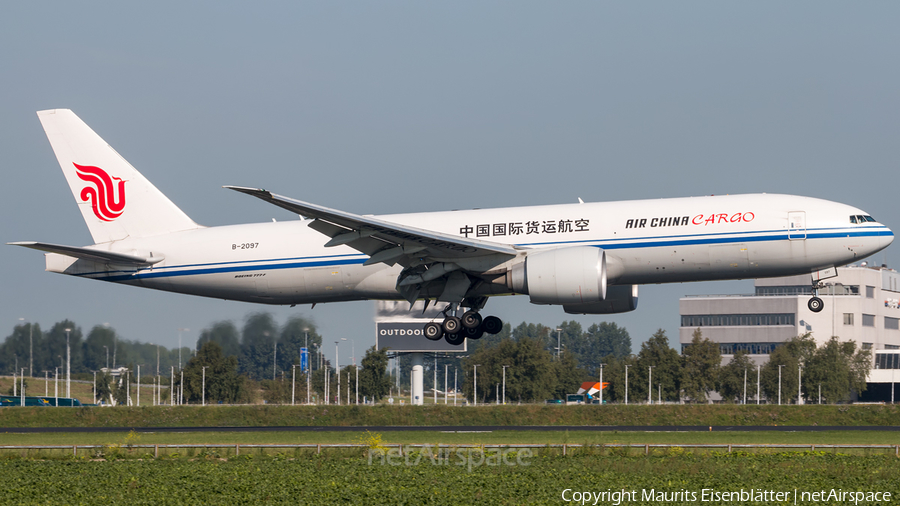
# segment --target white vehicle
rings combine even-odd
[[[820,312],[823,302],[815,295],[819,280],[834,275],[835,267],[857,261],[889,246],[894,233],[859,208],[814,198],[769,194],[732,195],[372,216],[357,215],[277,195],[262,189],[228,186],[302,216],[303,220],[215,227],[198,226],[71,111],[58,108],[37,113],[96,244],[80,247],[34,242],[10,243],[46,252],[46,271],[181,293],[259,303],[287,305],[371,299],[446,302],[443,321],[427,323],[424,334],[432,341],[444,337],[453,345],[503,328],[499,318],[479,314],[491,295],[527,294],[533,304],[561,305],[568,314],[606,314],[636,310],[639,284],[811,274],[809,309]]]

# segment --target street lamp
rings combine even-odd
[[[202,366],[202,397],[201,395],[202,402],[202,406],[205,406],[205,370],[210,366]]]
[[[560,358],[561,348],[561,328],[556,328],[558,340],[557,352],[557,356],[558,360]]]
[[[785,365],[778,365],[779,369],[779,377],[778,398],[778,404],[780,407],[781,403],[781,386],[782,368]]]
[[[481,364],[475,364],[474,367],[474,382],[473,399],[474,405],[477,406],[477,367]]]
[[[109,371],[109,355],[108,346],[104,345],[103,347],[105,348],[106,354],[106,372],[108,375]]]
[[[760,403],[760,395],[761,397],[760,386],[761,366],[759,363],[757,366],[757,391],[756,400],[757,405],[761,404]]]
[[[602,407],[603,401],[603,388],[604,390],[603,381],[603,368],[606,364],[601,363],[600,365],[599,363],[600,369],[600,387],[599,398],[600,404]]]
[[[295,370],[297,366],[297,364],[292,364],[292,394],[291,405],[294,406],[295,404]]]
[[[629,404],[628,403],[628,368],[631,366],[627,364],[624,365],[625,369],[625,405]]]
[[[66,336],[66,397],[71,398],[70,386],[71,376],[70,345],[69,338],[71,330],[70,328],[65,328]]]
[[[803,404],[802,399],[802,378],[801,380],[802,365],[798,363],[798,400],[797,405],[802,405]]]
[[[656,366],[648,366],[649,371],[648,382],[648,404],[652,404],[652,368]]]
[[[506,379],[506,368],[511,366],[507,365],[502,365],[503,371],[503,395],[502,400],[504,405],[506,404],[505,399],[506,387],[505,383]]]

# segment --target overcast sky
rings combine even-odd
[[[220,187],[226,184],[262,187],[296,198],[364,215],[504,206],[760,192],[808,195],[859,206],[896,231],[900,229],[900,123],[898,3],[764,2],[568,2],[283,2],[157,2],[146,3],[8,2],[0,19],[0,147],[4,196],[0,201],[0,239],[86,245],[92,242],[34,111],[69,107],[197,222],[208,226],[292,218],[288,212]],[[239,326],[252,311],[272,311],[281,322],[295,313],[314,318],[328,342],[344,337],[355,340],[357,356],[374,343],[373,304],[368,302],[282,308],[172,294],[45,273],[42,253],[1,245],[0,337],[8,335],[20,317],[48,326],[69,317],[85,329],[108,322],[123,338],[175,346],[182,326],[185,344],[193,345],[200,330],[218,320],[233,319]],[[678,339],[678,298],[690,293],[752,293],[752,281],[642,286],[639,309],[631,314],[576,318],[584,324],[611,320],[628,328],[637,349],[658,327],[666,330],[674,347]],[[554,326],[569,317],[559,308],[534,306],[523,296],[492,300],[485,310],[515,324],[525,321]],[[869,261],[900,267],[897,244]]]

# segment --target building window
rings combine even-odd
[[[720,349],[720,353],[724,355],[733,355],[738,351],[742,351],[747,354],[771,354],[777,346],[785,344],[781,342],[777,342],[775,343],[719,343]],[[683,343],[681,348],[683,354],[687,348],[691,346],[690,343]]]
[[[868,327],[875,327],[875,316],[873,315],[867,314],[863,314],[862,317],[862,325]]]
[[[872,349],[873,343],[863,343],[862,345],[862,349],[864,350],[868,350]]]
[[[875,287],[873,286],[868,286],[867,284],[866,289],[866,297],[869,298],[873,298],[875,297],[874,293]]]
[[[785,314],[735,314],[713,315],[682,315],[682,327],[734,326],[795,326],[795,316],[792,312]]]
[[[854,314],[852,313],[844,313],[843,316],[843,324],[846,325],[854,325]]]
[[[900,369],[900,354],[876,354],[875,365],[875,369]]]
[[[884,328],[887,329],[900,330],[900,319],[896,318],[889,317],[885,317]]]

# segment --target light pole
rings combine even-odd
[[[341,383],[340,371],[338,354],[339,350],[339,346],[340,341],[335,341],[336,353],[335,369],[337,382],[337,405],[341,405],[340,391]],[[339,340],[346,340],[346,338],[342,338]]]
[[[437,405],[437,390],[438,392],[437,383],[437,360],[436,355],[434,359],[433,378],[433,396],[434,404]]]
[[[760,398],[761,394],[760,387],[760,378],[761,374],[760,373],[761,366],[759,363],[757,366],[757,389],[756,402],[758,406],[760,403]]]
[[[474,382],[473,399],[474,405],[477,406],[477,367],[481,364],[478,364],[474,365]]]
[[[779,377],[778,398],[778,404],[780,407],[781,403],[781,386],[782,368],[785,365],[778,365],[779,369]]]
[[[69,338],[71,330],[70,328],[65,328],[66,336],[66,397],[71,399],[70,384],[71,376],[70,345]]]
[[[627,364],[624,365],[625,369],[625,405],[629,404],[628,403],[628,368],[631,366]]]
[[[24,372],[25,368],[22,368],[20,373],[21,383],[21,387],[20,391],[21,397],[20,405],[24,407],[25,401],[25,381]]]
[[[276,379],[277,371],[277,342],[274,342],[273,347],[273,381],[277,380]]]
[[[648,404],[652,404],[652,368],[656,366],[648,366],[649,371],[648,382]]]
[[[746,367],[744,373],[743,394],[743,400],[742,404],[746,406],[746,399],[747,379],[747,370]]]
[[[297,364],[292,364],[292,394],[291,405],[294,406],[295,404],[295,370],[297,366]]]
[[[603,367],[606,365],[602,363],[598,365],[600,365],[600,386],[599,399],[601,407],[603,403],[603,388],[604,390],[603,381]]]
[[[458,395],[457,388],[457,378],[458,368],[455,368],[454,373],[454,406],[456,406],[457,399]]]
[[[556,328],[558,340],[557,353],[557,357],[558,361],[560,359],[561,347],[561,328]]]
[[[507,365],[502,365],[503,371],[503,381],[502,379],[503,387],[502,402],[504,406],[506,403],[505,399],[506,387],[505,382],[506,384],[506,368],[511,366]]]
[[[802,365],[798,363],[798,400],[797,404],[800,405],[804,404],[803,403],[802,396],[802,378],[801,380]]]
[[[202,366],[202,393],[201,397],[202,401],[202,406],[205,406],[205,370],[210,366]]]
[[[359,385],[358,380],[359,366],[354,366],[355,370],[356,377],[355,378],[355,389],[356,403],[358,406],[359,402]]]
[[[108,346],[104,345],[103,347],[105,348],[106,354],[106,372],[108,375],[109,371],[109,355]]]
[[[140,365],[136,365],[137,390],[135,391],[137,392],[136,399],[136,404],[139,408],[140,404],[140,382],[141,378],[140,373]]]
[[[448,368],[449,364],[445,364],[445,393],[444,404],[447,405],[448,403]]]
[[[54,405],[58,407],[58,398],[59,398],[58,394],[59,372],[59,368],[55,368],[55,401]]]
[[[311,404],[310,403],[310,380],[311,362],[309,352],[308,333],[309,329],[304,327],[305,339],[305,343],[307,355],[307,366],[305,371],[307,376],[306,380],[307,390],[307,405]]]

